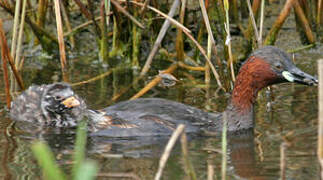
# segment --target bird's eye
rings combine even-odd
[[[277,69],[281,70],[282,69],[282,65],[280,63],[276,63],[275,66]]]
[[[56,95],[58,96],[54,96],[55,100],[62,100],[62,96]]]

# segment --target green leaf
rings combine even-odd
[[[75,180],[91,180],[95,179],[98,169],[98,167],[96,163],[92,161],[87,161],[85,162],[79,166],[74,177]]]
[[[84,161],[85,157],[85,149],[87,141],[87,122],[88,121],[85,120],[81,121],[78,127],[77,132],[75,147],[74,152],[74,158],[73,158],[75,165],[74,163],[72,174],[73,172],[73,177],[76,177],[77,173],[78,171],[79,173],[79,169]]]
[[[64,177],[66,177],[57,164],[53,154],[47,144],[46,144],[42,142],[37,142],[32,145],[32,149],[33,153],[42,169],[44,173],[46,178],[50,180],[63,180],[67,179]]]

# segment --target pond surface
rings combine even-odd
[[[286,179],[319,179],[320,170],[316,155],[317,145],[317,87],[311,87],[287,83],[273,86],[270,93],[265,89],[259,94],[255,111],[255,127],[254,132],[247,132],[235,137],[229,137],[227,174],[230,179],[280,179],[281,149],[284,148],[285,158],[285,173]],[[116,139],[89,137],[87,148],[87,157],[98,162],[100,169],[98,179],[153,179],[158,168],[159,159],[169,137],[152,137],[145,139]],[[0,145],[0,179],[42,179],[42,174],[39,167],[30,150],[30,144],[39,139],[45,140],[55,153],[57,161],[66,172],[70,172],[74,138],[73,134],[52,135],[48,134],[31,135],[20,131],[13,131],[7,128],[11,122],[7,115],[3,107],[0,112]],[[207,97],[202,80],[191,81],[183,78],[181,83],[169,88],[156,87],[143,97],[160,97],[185,103],[206,110],[222,111],[226,105],[228,94],[222,93],[217,94],[213,86],[210,90],[211,98]],[[134,74],[132,69],[125,69],[100,80],[72,88],[85,99],[89,107],[93,109],[100,109],[114,103],[111,99],[132,83]],[[195,137],[189,139],[188,145],[190,159],[196,172],[198,179],[207,179],[208,169],[213,168],[218,180],[221,176],[221,154],[216,152],[221,149],[221,137]],[[57,58],[43,57],[34,54],[27,57],[23,75],[26,85],[50,83],[57,79],[60,72],[57,66],[58,62]],[[96,60],[96,50],[93,48],[70,56],[70,71],[72,82],[83,81],[107,71],[105,65]],[[295,54],[295,62],[299,68],[310,74],[317,74],[316,60],[323,57],[323,45],[319,44],[314,48],[301,51]],[[179,143],[176,145],[171,154],[163,174],[163,179],[189,179],[184,170],[183,154]],[[276,45],[286,50],[293,49],[301,46],[294,24],[286,23],[285,27],[278,38]],[[126,100],[143,87],[140,83],[129,90],[116,101]],[[4,90],[1,89],[0,106],[4,107]],[[4,87],[1,80],[0,87]],[[151,78],[155,77],[152,73]]]
[[[256,107],[256,126],[254,135],[246,134],[233,138],[229,138],[228,175],[235,179],[239,177],[254,179],[278,179],[280,175],[280,149],[282,144],[287,144],[285,149],[286,157],[286,178],[291,179],[319,179],[319,168],[316,156],[317,126],[317,87],[311,87],[293,84],[280,84],[273,86],[269,99],[265,89],[260,93]],[[106,138],[89,138],[88,151],[88,157],[99,162],[102,179],[106,176],[137,176],[143,179],[153,179],[158,167],[159,157],[167,142],[168,137],[163,138],[149,139],[149,142],[157,142],[153,144],[144,144],[145,140],[135,140],[123,139],[113,140]],[[41,173],[37,164],[31,153],[29,146],[35,139],[45,139],[55,153],[58,161],[68,172],[70,165],[71,154],[73,150],[74,136],[69,134],[55,135],[49,135],[36,137],[20,132],[15,132],[8,136],[6,128],[10,122],[6,117],[6,113],[2,109],[0,130],[2,134],[0,141],[2,145],[0,152],[1,163],[0,174],[4,179],[14,179],[27,177],[31,179],[37,179],[41,177]],[[200,137],[189,140],[189,154],[199,179],[206,179],[208,167],[213,167],[216,174],[220,178],[221,160],[222,155],[208,149],[221,149],[221,142],[220,137]],[[183,102],[202,108],[206,107],[206,100],[204,90],[196,85],[181,84],[167,89],[157,87],[154,93],[146,95],[146,97],[160,97]],[[85,99],[91,108],[101,108],[109,104],[113,91],[109,78],[73,88]],[[163,179],[187,179],[183,166],[182,153],[179,144],[173,151],[165,169]],[[311,74],[316,74],[316,59],[322,55],[322,46],[313,50],[305,51],[297,54],[297,66]],[[227,95],[222,95],[216,98],[212,98],[211,107],[218,107],[221,99],[227,99]],[[80,69],[87,64],[75,63],[76,69]],[[95,74],[95,71],[87,74]],[[213,89],[210,94],[215,93]]]

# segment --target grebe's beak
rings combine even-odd
[[[80,101],[78,100],[73,96],[66,98],[65,100],[61,102],[65,107],[70,108],[76,107],[80,105]]]
[[[294,82],[306,85],[311,85],[309,86],[317,85],[318,83],[318,79],[306,73],[295,67],[294,68],[287,70],[289,71],[284,71],[283,70],[282,75],[287,81],[292,82]]]

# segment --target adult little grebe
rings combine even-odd
[[[118,137],[168,135],[175,129],[178,124],[186,124],[186,132],[219,131],[222,129],[222,113],[209,113],[187,105],[168,100],[156,98],[140,98],[135,100],[125,101],[101,110],[91,110],[87,109],[84,101],[74,94],[70,86],[64,83],[49,84],[51,85],[32,86],[13,101],[10,113],[11,118],[18,121],[24,121],[57,127],[74,127],[86,115],[89,119],[90,130],[99,135]],[[303,72],[292,63],[290,56],[283,51],[276,47],[271,46],[267,46],[254,51],[241,67],[235,83],[230,102],[226,110],[228,117],[228,131],[237,131],[251,128],[254,126],[253,119],[253,106],[259,90],[270,85],[285,82],[294,82],[307,85],[313,85],[318,83],[317,79]]]

